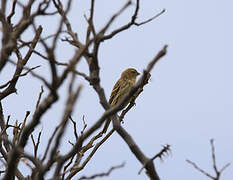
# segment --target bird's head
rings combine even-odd
[[[137,76],[140,75],[139,71],[138,73],[136,69],[132,68],[130,68],[126,69],[126,70],[122,72],[121,77],[121,78],[125,79],[134,80],[135,81]]]

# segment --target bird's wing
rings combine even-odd
[[[125,95],[128,93],[132,85],[129,81],[121,79],[122,80],[118,80],[118,81],[115,85],[113,89],[112,93],[110,97],[109,104],[110,102],[111,106],[116,105],[124,96]]]
[[[119,79],[116,84],[115,84],[111,93],[111,94],[109,101],[110,106],[111,105],[115,96],[117,95],[120,89],[120,79]]]

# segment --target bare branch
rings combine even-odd
[[[72,118],[70,115],[69,118],[73,124],[74,134],[77,142],[78,138],[77,129],[76,123]]]
[[[14,81],[18,78],[24,76],[25,76],[30,72],[35,69],[40,67],[41,66],[36,66],[34,67],[33,67],[29,69],[24,73],[19,75],[14,76],[13,78],[6,83],[0,86],[0,89],[4,88]]]
[[[13,0],[11,13],[9,15],[7,18],[8,25],[9,24],[11,24],[11,19],[14,15],[15,13],[15,9],[17,1],[18,0]]]
[[[23,67],[28,61],[32,54],[32,52],[36,45],[39,39],[40,35],[42,31],[42,27],[40,26],[39,26],[36,33],[31,45],[31,46],[25,56],[21,61],[19,58],[17,65],[14,75],[10,84],[7,89],[0,93],[0,100],[4,98],[12,93],[16,92],[16,88],[15,87],[18,80],[23,69]]]
[[[103,173],[96,174],[89,177],[84,176],[78,179],[81,180],[89,180],[94,179],[98,177],[102,177],[109,176],[113,170],[117,169],[122,168],[124,167],[125,163],[123,163],[120,165],[111,167],[107,172]]]
[[[193,162],[189,160],[186,160],[186,162],[188,162],[190,164],[197,170],[208,177],[214,180],[215,180],[215,177],[211,176],[210,174],[203,170],[199,167]]]
[[[31,138],[33,143],[34,149],[34,157],[37,158],[38,147],[39,147],[41,135],[42,133],[42,129],[39,133],[37,138],[37,142],[35,142],[33,134],[31,134]]]
[[[26,125],[26,122],[30,114],[30,111],[26,111],[26,114],[22,125],[20,129],[19,135],[18,136],[17,141],[19,141],[19,140]]]
[[[84,114],[82,118],[83,124],[83,128],[81,132],[81,135],[83,135],[85,128],[86,130],[87,125],[85,121],[85,117]]]
[[[72,112],[76,101],[79,96],[80,93],[82,88],[82,85],[80,85],[74,93],[72,92],[70,92],[70,93],[67,100],[66,109],[65,109],[63,117],[61,123],[62,121],[62,125],[55,141],[55,144],[51,151],[50,156],[50,158],[47,163],[45,167],[42,172],[40,172],[38,176],[41,177],[43,177],[44,173],[49,170],[52,165],[55,161],[55,155],[60,144],[60,140],[62,136],[64,133],[67,123],[68,120]],[[60,172],[60,168],[59,171],[55,171],[54,176],[54,177],[58,177],[58,176]]]
[[[224,167],[220,170],[220,174],[221,173],[227,168],[231,165],[231,163],[227,163],[227,164],[223,166]]]
[[[95,0],[91,0],[91,4],[90,15],[89,19],[85,16],[84,16],[89,25],[87,29],[86,38],[86,44],[90,39],[90,35],[92,31],[94,38],[96,35],[96,33],[93,20],[94,16],[94,10]]]
[[[160,158],[162,161],[162,159],[167,153],[168,155],[170,151],[171,153],[170,145],[166,145],[162,147],[164,148],[157,154],[148,161],[152,161],[156,159],[156,158]],[[146,166],[148,162],[147,163],[143,165],[143,166],[139,171],[138,173],[139,175]]]
[[[50,89],[51,89],[51,86],[44,77],[41,76],[32,71],[29,71],[32,76],[42,81],[46,86],[47,87]],[[9,61],[8,59],[9,63],[14,64],[12,65],[16,65],[18,64],[13,61],[14,60],[9,59]],[[26,66],[24,66],[23,69],[28,70],[32,69]]]
[[[162,10],[162,11],[151,18],[142,22],[138,23],[136,21],[138,14],[139,8],[140,8],[139,4],[140,0],[137,0],[136,5],[136,7],[134,13],[131,18],[131,20],[128,24],[124,25],[117,29],[113,31],[108,35],[103,36],[101,39],[101,41],[104,41],[112,38],[116,35],[123,31],[127,30],[128,29],[133,25],[134,25],[138,26],[143,25],[155,19],[161,15],[165,12],[165,9]]]
[[[224,167],[220,169],[222,170],[218,170],[216,160],[215,148],[214,144],[214,140],[212,138],[210,141],[211,148],[212,158],[213,164],[213,168],[215,172],[216,176],[213,176],[208,173],[199,167],[193,162],[189,160],[185,160],[190,164],[197,170],[206,176],[214,180],[220,180],[220,177],[222,173],[226,168],[230,166],[230,163],[228,163],[224,166],[222,166]]]
[[[214,141],[212,138],[210,141],[212,154],[213,166],[214,169],[216,173],[218,172],[217,167],[215,152]]]
[[[71,172],[67,178],[67,180],[83,169],[91,159],[104,142],[106,142],[107,139],[113,134],[115,130],[113,129],[111,130],[110,130],[108,134],[99,142],[96,144],[94,148],[88,156],[79,167],[75,167],[75,166],[73,167]],[[100,136],[100,135],[101,134],[97,135]]]
[[[165,9],[162,10],[162,11],[151,18],[142,22],[138,23],[135,22],[134,25],[139,26],[143,25],[149,22],[150,22],[155,19],[161,15],[165,12]]]
[[[88,76],[84,73],[74,70],[73,71],[74,73],[78,75],[79,75],[85,79],[90,82],[90,80],[91,80],[89,76]]]
[[[49,137],[49,141],[48,141],[46,149],[43,157],[41,161],[43,162],[46,158],[51,145],[54,138],[57,132],[62,125],[62,121],[58,126],[57,125],[53,132],[50,138]]]
[[[104,34],[106,31],[118,16],[123,12],[132,4],[131,0],[129,0],[129,2],[128,0],[126,4],[125,2],[125,4],[117,13],[113,15],[103,29],[101,30],[100,35],[104,35]],[[137,5],[134,16],[131,18],[136,18],[138,12],[138,8],[139,8]],[[102,36],[101,39],[101,41],[103,41],[107,39],[106,36]],[[137,0],[138,3],[139,0]]]
[[[43,86],[41,86],[41,90],[36,104],[36,110],[38,108],[41,100],[42,95],[44,92]]]

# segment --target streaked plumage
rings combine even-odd
[[[136,69],[132,68],[130,68],[122,72],[120,79],[118,80],[114,86],[109,100],[109,104],[110,104],[112,108],[112,106],[117,105],[117,103],[121,101],[124,96],[125,95],[130,91],[131,87],[135,84],[136,80],[136,78],[140,73],[137,72]],[[108,119],[106,122],[102,131],[102,133],[106,133],[108,127],[111,121],[111,119]],[[125,106],[131,101],[129,100],[127,104]]]

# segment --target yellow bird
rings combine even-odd
[[[140,74],[136,69],[132,68],[129,68],[122,72],[120,79],[116,82],[116,83],[113,88],[109,101],[110,106],[112,107],[118,104],[122,99],[130,90],[132,86],[136,83],[136,79],[139,74]],[[106,133],[106,132],[111,121],[110,117],[106,122],[102,131],[102,133]],[[130,100],[126,103],[125,107],[127,106],[130,101]]]

